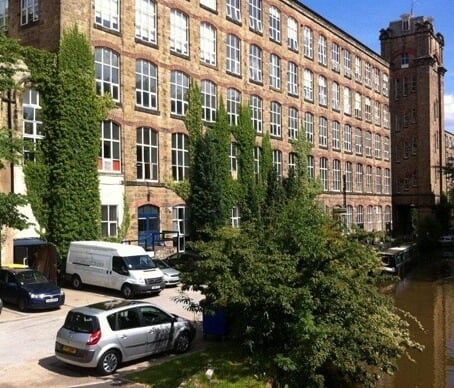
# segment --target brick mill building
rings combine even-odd
[[[392,144],[393,115],[401,109],[392,108],[396,100],[390,89],[395,72],[403,70],[394,64],[398,45],[411,39],[393,40],[394,24],[381,37],[383,57],[299,2],[291,0],[91,0],[26,0],[10,2],[0,0],[0,20],[7,28],[8,36],[20,39],[23,44],[56,52],[63,32],[77,23],[79,30],[87,36],[93,48],[98,94],[109,92],[117,103],[99,129],[101,143],[99,161],[100,191],[102,206],[102,230],[105,237],[115,237],[126,213],[132,217],[127,239],[138,240],[163,231],[177,231],[181,237],[187,234],[187,214],[184,201],[172,189],[172,183],[188,178],[188,135],[183,120],[187,103],[184,97],[192,78],[201,88],[204,122],[214,122],[219,101],[224,100],[231,125],[237,122],[240,104],[249,104],[256,137],[255,162],[260,164],[260,147],[264,132],[270,134],[275,168],[282,177],[295,162],[290,141],[303,135],[313,146],[308,166],[310,174],[321,180],[323,192],[318,199],[321,205],[334,215],[341,214],[349,225],[357,225],[368,231],[382,231],[393,228],[392,190],[391,155],[403,151]],[[18,103],[16,128],[28,141],[39,141],[39,115],[25,114],[40,112],[39,97],[33,89],[25,88],[26,103]],[[435,82],[429,67],[421,58],[421,70],[426,70],[424,82]],[[236,174],[236,146],[231,144],[232,175]],[[233,208],[231,225],[236,225],[241,217],[241,209]],[[418,153],[426,152],[424,145],[428,138],[419,137]],[[432,112],[434,106],[423,107],[424,99],[411,99],[420,104],[419,109]],[[435,181],[435,177],[421,186],[429,194]],[[423,179],[423,166],[418,166],[418,179]],[[433,136],[442,124],[432,124]],[[433,41],[441,48],[439,38],[432,33]],[[411,61],[419,55],[409,50]],[[441,52],[437,63],[442,66]]]

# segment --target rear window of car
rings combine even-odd
[[[97,317],[76,312],[69,312],[65,320],[64,327],[69,330],[76,332],[85,333],[91,333],[99,329],[99,322]]]

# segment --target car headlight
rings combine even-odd
[[[60,296],[63,296],[64,294],[64,292],[61,288],[60,292]]]
[[[29,293],[30,298],[35,299],[40,299],[44,298],[44,294],[41,294]]]

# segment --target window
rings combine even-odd
[[[290,152],[288,156],[288,165],[289,175],[295,172],[295,171],[297,167],[297,154],[293,152]]]
[[[303,28],[303,32],[304,52],[304,56],[311,59],[313,58],[313,32],[309,27],[305,26]]]
[[[345,165],[345,190],[348,192],[352,192],[353,190],[353,178],[352,163],[350,162],[346,162]]]
[[[351,205],[347,205],[346,209],[345,222],[348,229],[350,232],[353,222],[353,206]]]
[[[372,120],[372,115],[371,100],[369,97],[365,97],[365,106],[364,104],[365,110],[365,120],[369,122],[373,121]]]
[[[276,42],[281,42],[281,13],[276,7],[272,6],[269,9],[269,31],[270,39]]]
[[[231,219],[231,226],[234,228],[239,228],[240,224],[240,210],[239,206],[235,206],[232,208]]]
[[[103,237],[117,237],[118,224],[117,207],[116,205],[101,205],[101,232]]]
[[[332,124],[332,146],[333,150],[340,150],[340,123],[336,121],[333,121]]]
[[[35,161],[35,151],[37,143],[43,138],[41,130],[42,125],[41,116],[40,96],[38,90],[31,88],[24,89],[23,98],[22,110],[23,126],[23,139],[25,143],[24,146],[24,159],[26,160]]]
[[[383,107],[383,126],[385,129],[389,129],[390,127],[390,117],[389,106],[385,104]]]
[[[362,155],[363,151],[363,137],[361,128],[356,128],[355,135],[355,153],[358,155]]]
[[[290,107],[288,111],[288,135],[289,139],[296,139],[298,138],[299,128],[299,112],[296,108],[292,107]]]
[[[381,123],[381,107],[380,102],[376,101],[374,103],[374,124],[376,125],[380,125]]]
[[[324,117],[320,117],[319,120],[319,146],[322,147],[326,148],[328,145],[328,122],[326,118]]]
[[[344,87],[343,99],[344,109],[344,113],[350,115],[351,115],[352,110],[351,103],[351,91],[348,87]]]
[[[249,50],[249,74],[250,80],[261,83],[263,79],[262,78],[262,52],[261,48],[255,45],[250,45]]]
[[[362,205],[358,205],[356,209],[356,218],[357,226],[362,229],[363,227],[364,229],[364,209]]]
[[[363,165],[361,164],[357,164],[356,167],[356,191],[361,193],[362,191],[363,193]]]
[[[352,129],[350,125],[349,124],[345,124],[344,127],[344,150],[347,152],[351,152],[352,150]]]
[[[382,155],[381,156],[382,151],[381,142],[381,137],[379,134],[375,134],[375,144],[374,146],[375,158],[380,159],[381,159]]]
[[[390,141],[389,137],[385,136],[383,140],[383,154],[384,160],[389,160],[390,156]]]
[[[189,178],[189,158],[188,143],[188,139],[187,135],[180,133],[173,133],[172,136],[172,176],[175,181],[182,181]]]
[[[365,85],[369,87],[371,86],[371,64],[367,62],[365,63],[364,76]]]
[[[39,20],[39,0],[21,0],[21,25],[25,25],[28,24],[35,22]]]
[[[200,58],[201,62],[209,65],[216,66],[216,30],[211,24],[203,22],[200,26]]]
[[[202,119],[207,122],[216,122],[217,98],[217,89],[216,85],[212,82],[208,80],[201,80],[201,86],[200,90],[201,94],[202,112]]]
[[[236,143],[232,142],[230,144],[230,154],[229,152],[230,166],[231,172],[233,177],[236,178],[236,175],[238,167],[237,163],[238,163],[237,157],[238,151],[238,147]]]
[[[157,77],[157,67],[153,64],[145,60],[136,60],[136,105],[148,109],[152,109],[156,110],[158,108],[157,99],[157,86],[158,82]]]
[[[318,60],[320,64],[326,66],[327,64],[327,41],[325,36],[321,35],[319,36],[318,49]]]
[[[315,178],[315,171],[314,158],[312,155],[308,155],[307,158],[307,173],[309,178]]]
[[[360,119],[362,118],[362,98],[360,93],[356,92],[355,93],[354,110],[355,118]]]
[[[355,80],[359,82],[361,82],[362,78],[362,61],[360,57],[356,56],[355,57],[355,61],[354,70]]]
[[[270,71],[269,77],[270,87],[279,90],[281,87],[281,62],[280,58],[276,55],[271,53],[270,58],[270,64],[269,73]]]
[[[262,33],[262,0],[249,0],[249,27],[254,31]]]
[[[323,190],[324,191],[328,191],[329,188],[328,183],[328,162],[327,158],[322,157],[321,159],[320,157],[320,164],[319,168],[320,174],[320,180],[322,184]]]
[[[184,236],[189,234],[188,221],[186,206],[182,205],[180,206],[176,206],[172,208],[172,227],[174,231],[178,231],[178,232],[180,236]]]
[[[367,212],[366,217],[367,217],[366,221],[367,225],[366,230],[369,231],[373,231],[374,220],[373,211],[373,207],[374,206],[371,205],[367,206]]]
[[[282,152],[279,150],[273,150],[272,153],[272,163],[276,173],[277,176],[280,180],[282,177]]]
[[[157,42],[157,11],[156,4],[154,0],[136,0],[136,5],[135,36],[136,38],[145,42],[156,44]]]
[[[112,121],[103,121],[101,124],[101,146],[98,164],[98,169],[107,172],[121,172],[121,161],[120,157],[121,153],[120,132],[120,126]]]
[[[331,66],[333,71],[339,72],[340,70],[340,48],[338,44],[336,43],[332,43],[331,58]]]
[[[287,78],[288,94],[295,96],[299,96],[299,90],[298,71],[298,67],[296,63],[289,61],[288,64]]]
[[[371,157],[372,155],[372,133],[369,131],[367,131],[365,135],[365,154],[367,157]]]
[[[241,75],[241,43],[240,39],[236,36],[228,33],[226,40],[226,71],[233,74],[237,75]]]
[[[340,110],[340,87],[338,83],[334,82],[332,84],[332,109],[335,110]]]
[[[187,15],[176,9],[172,9],[170,17],[170,51],[174,53],[189,56],[189,41],[188,37],[189,25],[189,20]]]
[[[304,83],[303,87],[304,95],[305,100],[312,101],[313,101],[313,74],[309,69],[305,69],[304,72]]]
[[[233,88],[228,88],[227,91],[227,113],[230,126],[231,125],[237,125],[238,123],[240,111],[241,103],[241,93],[237,90]]]
[[[95,0],[95,24],[104,28],[116,31],[119,31],[119,0]],[[38,2],[37,0],[22,0],[22,4],[27,3],[36,3],[36,7]]]
[[[389,96],[389,78],[387,74],[383,74],[382,79],[382,94],[387,97]]]
[[[401,68],[407,68],[409,65],[409,54],[406,52],[405,52],[401,54],[401,61],[400,59],[401,64]]]
[[[382,192],[382,171],[380,167],[376,167],[376,171],[375,176],[376,180],[375,187],[375,191],[378,195],[379,194]]]
[[[319,105],[323,106],[327,106],[328,102],[327,85],[327,81],[325,77],[323,76],[319,76],[318,89]]]
[[[119,56],[110,49],[102,47],[97,47],[95,50],[95,59],[96,81],[96,90],[98,95],[104,95],[105,93],[109,93],[114,101],[119,102],[120,96],[120,79]]]
[[[347,50],[344,49],[343,51],[344,55],[344,75],[349,78],[351,77],[351,53]]]
[[[340,161],[336,159],[334,161],[333,159],[332,179],[332,190],[335,191],[339,192],[341,189],[341,176]]]
[[[260,173],[261,157],[261,148],[256,146],[253,150],[254,166],[254,174],[257,178],[258,177]]]
[[[297,51],[298,49],[298,25],[297,21],[293,18],[292,17],[288,17],[287,22],[287,38],[288,48],[292,50]]]
[[[391,173],[390,169],[386,168],[384,171],[384,191],[382,191],[386,194],[391,194]]]
[[[200,0],[200,5],[204,5],[203,6],[215,11],[217,9],[216,0]]]
[[[310,112],[306,112],[304,116],[304,127],[306,134],[306,140],[312,144],[314,143],[314,125],[313,116]]]
[[[373,82],[375,91],[380,92],[380,72],[378,68],[374,67],[373,70]]]
[[[253,95],[250,98],[250,105],[251,117],[252,125],[256,132],[257,133],[262,133],[263,131],[263,117],[262,104],[262,100],[259,96]]]
[[[241,22],[241,6],[240,1],[242,0],[226,0],[226,13],[228,18],[237,22]]]
[[[9,0],[0,0],[0,30],[3,31],[7,31],[8,29],[8,14]]]
[[[278,102],[272,101],[270,107],[270,135],[276,137],[281,137],[282,135],[282,114],[281,110],[282,110],[281,106]]]
[[[185,115],[188,104],[186,96],[189,90],[189,76],[182,72],[178,71],[172,71],[170,81],[170,94],[171,110],[171,114],[179,116],[183,116]]]
[[[147,127],[141,127],[136,129],[136,157],[137,179],[142,180],[158,181],[158,133],[151,128]]]
[[[366,192],[368,193],[372,193],[372,166],[368,165],[366,167]]]

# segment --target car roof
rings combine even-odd
[[[17,268],[5,266],[1,266],[3,267],[0,267],[0,270],[3,270],[16,274],[23,272],[31,272],[29,271],[37,272],[39,272],[34,269],[30,268]]]
[[[107,300],[106,301],[98,302],[88,305],[75,308],[70,311],[75,312],[80,312],[86,314],[99,314],[103,312],[110,312],[116,310],[121,310],[121,309],[133,306],[156,306],[151,303],[142,301],[132,300],[115,299]]]

